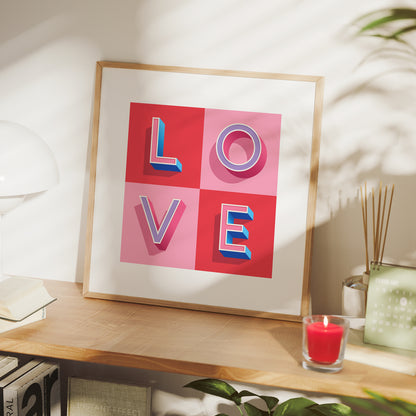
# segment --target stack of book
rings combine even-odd
[[[9,416],[28,416],[32,415],[43,416],[61,416],[60,382],[60,369],[59,364],[39,359],[33,359],[23,364],[19,364],[18,359],[14,357],[0,356],[0,415]]]
[[[57,298],[50,296],[43,284],[43,280],[23,277],[10,277],[0,281],[0,332],[4,332],[16,328],[44,319],[46,316],[46,307]]]

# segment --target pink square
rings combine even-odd
[[[121,250],[120,260],[123,262],[132,263],[164,266],[188,269],[194,269],[195,265],[199,195],[199,190],[187,188],[135,183],[126,182],[125,190]],[[184,204],[184,211],[180,216],[177,226],[173,225],[172,236],[167,247],[162,249],[153,243],[152,238],[142,207],[140,196],[146,196],[153,207],[156,220],[160,224],[173,199],[181,199]]]
[[[281,115],[276,114],[223,110],[205,109],[201,175],[201,189],[206,189],[250,193],[255,194],[276,196],[277,190],[277,174],[278,170],[281,123]],[[225,128],[234,125],[242,125],[246,126],[259,137],[262,145],[262,158],[250,172],[243,174],[229,170],[221,161],[216,149],[217,141]],[[249,140],[242,141],[237,138],[229,149],[228,159],[240,165],[250,158],[251,153],[250,146],[254,147]]]

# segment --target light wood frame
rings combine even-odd
[[[324,83],[324,77],[240,71],[190,68],[101,61],[96,64],[96,78],[93,123],[87,234],[83,294],[88,297],[261,317],[297,321],[310,312],[310,293],[309,286],[313,232],[316,201]],[[154,103],[164,105],[183,106],[277,113],[282,114],[282,139],[291,148],[280,150],[279,175],[288,178],[280,199],[288,202],[285,208],[290,217],[282,220],[283,214],[277,211],[276,218],[280,215],[279,226],[285,243],[275,243],[274,252],[279,258],[273,262],[273,275],[271,279],[253,278],[239,289],[238,278],[229,284],[229,276],[222,276],[211,284],[206,281],[185,293],[179,293],[192,271],[174,270],[172,285],[166,284],[166,274],[172,270],[168,267],[157,267],[156,275],[143,273],[142,265],[133,265],[120,262],[120,237],[126,149],[128,130],[128,105],[131,101]],[[248,91],[246,99],[238,100],[231,98],[235,91]],[[255,305],[250,305],[239,291],[250,292],[250,297],[256,297]],[[215,88],[226,90],[220,103],[212,92]],[[163,89],[155,86],[150,80],[163,84]],[[281,163],[290,154],[290,164]],[[114,147],[114,140],[120,141],[121,145]],[[243,299],[233,303],[241,294]],[[277,278],[276,270],[282,272]],[[234,293],[228,291],[236,286]],[[198,84],[202,91],[194,88]],[[290,187],[297,180],[295,188]],[[190,81],[189,89],[184,88]]]

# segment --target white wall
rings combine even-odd
[[[259,0],[117,0],[0,0],[0,119],[18,122],[30,128],[43,137],[55,154],[60,170],[60,184],[42,196],[28,201],[4,217],[5,272],[68,281],[82,281],[83,256],[86,213],[87,171],[90,141],[95,62],[99,60],[131,61],[144,63],[319,75],[325,76],[325,95],[316,224],[313,247],[312,286],[314,312],[339,313],[341,306],[341,281],[352,273],[363,270],[364,254],[358,188],[365,180],[371,185],[395,183],[396,189],[385,259],[416,265],[416,223],[413,205],[416,201],[416,141],[414,137],[416,113],[415,60],[399,58],[396,53],[380,48],[383,44],[380,39],[355,37],[351,21],[366,12],[387,5],[398,5],[397,1],[362,0]],[[402,5],[414,5],[410,0]]]
[[[379,39],[356,37],[352,21],[365,12],[381,6],[380,1],[286,0],[263,0],[254,6],[249,0],[203,1],[176,0],[130,1],[93,0],[85,1],[22,0],[12,1],[0,0],[0,118],[22,123],[42,136],[56,154],[61,176],[59,186],[37,198],[30,200],[4,217],[5,272],[68,281],[82,281],[86,204],[88,153],[91,136],[91,123],[95,62],[103,59],[158,64],[250,70],[319,75],[325,76],[325,95],[317,209],[312,268],[312,293],[315,312],[340,313],[341,281],[356,270],[362,271],[364,253],[358,188],[366,181],[376,186],[378,182],[397,185],[385,257],[397,261],[416,263],[413,204],[415,200],[416,142],[413,138],[415,111],[414,62],[400,60],[388,53],[373,54],[382,44]]]

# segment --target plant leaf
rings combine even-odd
[[[380,394],[370,390],[365,390],[365,391],[371,398],[380,403],[384,404],[388,402],[390,400]]]
[[[406,415],[410,415],[412,416],[416,415],[416,404],[409,403],[398,399],[394,400],[394,402],[397,406],[399,408],[403,409],[408,412]]]
[[[409,8],[391,8],[389,9],[384,9],[372,12],[361,17],[358,21],[362,21],[379,16],[373,20],[366,24],[360,29],[360,33],[374,29],[395,21],[412,19],[416,19],[416,10]]]
[[[290,399],[282,403],[277,407],[273,413],[273,416],[304,416],[313,415],[313,413],[307,408],[316,404],[314,401],[304,398],[300,397],[298,398]]]
[[[402,413],[403,415],[407,415],[412,416],[416,415],[416,404],[408,403],[401,400],[395,400],[395,403],[402,409],[406,411],[408,413]]]
[[[276,398],[271,396],[265,396],[262,395],[258,396],[260,398],[265,402],[267,407],[269,410],[269,411],[273,410],[278,403],[279,401],[280,400]]]
[[[191,388],[202,392],[208,394],[227,399],[234,402],[235,404],[240,405],[241,403],[241,399],[239,396],[237,391],[229,384],[224,381],[216,379],[200,379],[189,383],[184,386],[185,387]]]
[[[251,396],[256,396],[258,395],[254,393],[247,390],[242,390],[239,394],[240,397]]]
[[[315,414],[325,416],[357,416],[359,415],[355,412],[348,406],[344,404],[334,403],[328,403],[326,404],[314,405],[308,408]]]
[[[365,399],[350,397],[344,397],[343,402],[350,406],[355,410],[370,416],[392,416],[396,415],[405,416],[416,416],[416,405],[399,399],[389,399],[376,392],[365,390],[370,397],[369,399]]]
[[[259,409],[253,405],[249,403],[244,403],[244,409],[245,409],[248,416],[269,416],[269,412]]]
[[[378,393],[372,391],[366,390],[366,393],[372,398],[372,402],[374,402],[384,409],[387,410],[389,415],[391,414],[390,411],[395,412],[402,416],[414,416],[416,413],[416,404],[408,403],[402,400],[396,399],[389,399],[383,396]]]
[[[239,397],[249,397],[249,396],[253,397],[257,397],[263,400],[265,403],[269,411],[273,410],[273,408],[277,405],[279,401],[276,397],[263,395],[259,395],[251,392],[247,390],[244,390],[239,393]]]
[[[378,404],[372,400],[351,397],[345,398],[347,397],[343,398],[343,402],[352,408],[360,414],[363,414],[371,416],[393,416],[381,408],[379,404]]]
[[[388,36],[394,39],[395,39],[399,38],[402,34],[410,32],[416,30],[416,24],[412,24],[412,25],[404,27]]]

